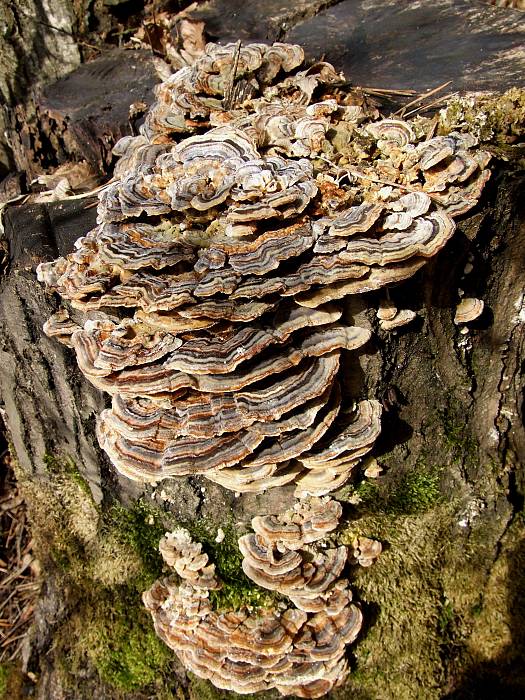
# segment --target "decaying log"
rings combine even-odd
[[[124,135],[134,133],[135,123],[152,99],[154,86],[159,80],[151,54],[146,51],[115,49],[83,65],[75,71],[45,88],[39,97],[11,112],[9,118],[10,144],[17,169],[26,173],[29,180],[46,171],[50,167],[73,161],[87,161],[90,167],[98,177],[103,177],[112,162],[111,150],[118,139]]]

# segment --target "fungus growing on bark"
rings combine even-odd
[[[377,318],[381,321],[389,321],[393,319],[397,314],[398,310],[394,303],[389,299],[380,299],[379,307],[376,313]]]
[[[74,332],[82,328],[72,320],[67,309],[61,307],[58,311],[53,314],[45,323],[43,327],[44,333],[49,337],[57,340],[68,347],[72,347],[71,337]]]
[[[329,303],[399,282],[413,275],[443,248],[454,232],[453,217],[474,205],[488,176],[488,156],[468,133],[422,138],[408,120],[378,119],[377,110],[347,103],[337,72],[327,62],[300,69],[304,58],[301,47],[278,43],[200,47],[185,66],[160,85],[139,136],[125,137],[114,147],[118,160],[113,179],[100,196],[97,227],[77,241],[73,254],[38,267],[39,279],[77,310],[74,323],[61,313],[46,324],[46,332],[73,346],[81,372],[98,388],[112,395],[112,406],[98,418],[98,441],[121,473],[143,482],[179,475],[200,474],[235,491],[259,491],[294,481],[297,496],[326,494],[348,481],[380,432],[380,409],[376,401],[361,401],[355,414],[350,411],[352,398],[340,395],[342,356],[347,351],[357,351],[370,339],[370,330],[344,324],[340,309]],[[406,323],[413,312],[402,311],[380,321],[384,328]]]
[[[484,303],[482,299],[464,297],[457,306],[454,318],[454,323],[459,324],[465,324],[477,319],[483,313],[484,307]]]
[[[356,537],[352,544],[352,560],[354,561],[363,567],[368,567],[372,565],[380,555],[382,551],[382,546],[379,541],[365,537]]]
[[[164,536],[159,548],[167,565],[177,573],[157,581],[143,595],[144,604],[152,616],[157,634],[175,652],[186,668],[220,688],[243,694],[276,688],[281,694],[309,698],[320,697],[343,683],[348,671],[345,653],[347,646],[356,639],[362,624],[362,612],[353,601],[347,580],[339,578],[347,556],[347,548],[325,549],[307,562],[303,549],[307,547],[314,553],[318,541],[337,527],[341,511],[340,504],[329,499],[311,499],[280,515],[254,519],[253,524],[257,534],[241,537],[239,544],[259,565],[266,547],[274,552],[275,560],[266,562],[270,575],[262,580],[294,579],[294,585],[280,586],[290,603],[284,600],[273,607],[254,610],[244,606],[237,610],[213,610],[208,592],[221,584],[200,545],[192,542],[188,532],[180,529]],[[284,571],[297,560],[301,562],[297,575]],[[244,568],[250,578],[262,578],[250,565]],[[258,544],[252,546],[254,537]]]
[[[380,319],[379,325],[382,329],[388,331],[393,330],[399,327],[406,325],[416,318],[416,313],[412,310],[405,309],[407,310],[396,310],[396,312],[391,318],[385,319],[386,318]]]
[[[239,540],[239,546],[244,558],[242,564],[245,574],[259,585],[287,596],[298,608],[307,612],[317,612],[325,607],[327,591],[331,590],[335,581],[339,579],[347,560],[347,548],[343,546],[316,551],[306,546],[321,540],[323,536],[337,527],[341,512],[341,505],[327,498],[300,502],[293,508],[277,517],[255,517],[252,522],[255,533],[242,536]]]

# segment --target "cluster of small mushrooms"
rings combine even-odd
[[[162,83],[138,136],[123,138],[114,149],[118,159],[113,180],[100,195],[97,227],[77,241],[74,253],[38,267],[39,279],[69,303],[48,321],[44,331],[74,348],[81,372],[96,387],[112,396],[112,405],[98,417],[98,441],[120,473],[142,482],[157,482],[163,478],[199,474],[235,492],[257,492],[293,482],[297,498],[325,496],[354,476],[380,432],[381,405],[371,398],[355,402],[341,392],[341,360],[345,351],[356,351],[370,340],[370,329],[345,324],[338,300],[391,285],[412,276],[447,243],[454,231],[454,219],[475,205],[488,178],[488,156],[469,133],[433,136],[407,121],[383,118],[357,94],[344,89],[344,80],[328,62],[306,66],[299,45],[207,45],[203,54]],[[300,608],[301,592],[286,592],[301,610],[283,618],[282,639],[295,639],[312,612]],[[382,329],[389,330],[412,320],[414,313],[385,303],[378,312]],[[266,566],[246,565],[253,579],[266,586]],[[348,593],[344,587],[324,606],[338,611]],[[182,611],[198,603],[178,592],[172,604]],[[241,540],[244,553],[264,556],[255,540]],[[285,661],[313,674],[315,653],[308,661]],[[229,630],[230,618],[210,618],[208,608],[204,618]],[[208,662],[191,661],[196,673],[203,674]],[[326,672],[334,680],[342,668],[339,661]],[[269,683],[261,653],[261,684]],[[286,688],[286,669],[275,687]],[[178,634],[171,626],[163,637]],[[351,630],[340,639],[354,638]],[[150,607],[157,593],[149,593]]]
[[[320,697],[343,682],[347,673],[346,646],[355,640],[363,622],[360,607],[353,603],[347,580],[341,577],[349,553],[346,546],[319,548],[319,541],[336,528],[341,514],[341,504],[326,497],[299,501],[294,508],[278,516],[256,516],[252,522],[254,533],[240,537],[239,544],[243,557],[243,571],[260,586],[281,593],[284,601],[274,607],[253,611],[245,607],[238,610],[213,611],[209,599],[209,591],[220,587],[221,583],[200,544],[192,541],[188,532],[182,528],[168,534],[161,540],[160,549],[165,562],[174,571],[172,575],[159,580],[143,595],[144,604],[152,616],[157,634],[174,650],[186,668],[220,688],[244,694],[275,688],[282,694],[310,698]]]

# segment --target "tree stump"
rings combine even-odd
[[[499,163],[477,208],[464,217],[449,245],[413,278],[390,291],[399,308],[414,308],[420,320],[393,336],[379,331],[372,345],[348,366],[349,381],[384,403],[383,431],[373,454],[385,471],[378,481],[336,493],[344,504],[346,532],[380,538],[386,550],[375,567],[361,571],[352,583],[368,625],[353,652],[354,673],[333,698],[479,698],[488,687],[494,697],[512,697],[525,688],[523,599],[525,442],[522,374],[525,355],[525,295],[523,172],[514,164]],[[234,698],[189,675],[157,639],[140,604],[140,593],[161,570],[155,546],[161,533],[176,522],[202,528],[211,543],[218,527],[229,527],[233,537],[258,513],[280,512],[293,501],[292,486],[257,495],[237,495],[195,476],[144,487],[118,476],[95,441],[95,418],[107,401],[79,374],[72,351],[45,337],[41,328],[58,303],[35,279],[35,265],[71,251],[75,240],[95,226],[95,197],[47,203],[16,203],[4,209],[3,222],[8,258],[0,283],[0,398],[21,486],[27,500],[44,577],[32,637],[28,640],[23,668],[33,674],[36,697],[44,699],[119,698]],[[452,79],[451,90],[504,90],[520,83],[523,72],[523,14],[469,2],[319,2],[248,4],[212,0],[194,14],[205,19],[210,36],[223,40],[277,40],[301,42],[312,56],[324,53],[352,82],[374,88],[427,90]],[[130,129],[124,88],[111,112],[104,111],[108,85],[93,83],[88,116],[68,105],[64,85],[78,95],[85,76],[98,74],[89,64],[47,89],[41,103],[55,126],[60,105],[74,145],[67,151],[100,167],[108,164],[110,143]],[[485,300],[485,312],[465,336],[452,321],[461,291]],[[347,317],[373,324],[378,291],[346,300]],[[142,100],[150,101],[154,73],[143,56]],[[99,58],[118,68],[124,53]],[[86,138],[87,124],[97,124],[94,137]]]

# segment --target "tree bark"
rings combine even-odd
[[[80,62],[80,52],[73,35],[75,16],[73,5],[67,0],[22,0],[15,2],[7,1],[0,6],[0,24],[2,39],[0,47],[0,126],[2,135],[9,126],[8,109],[26,99],[27,93],[30,89],[66,74],[78,66]],[[10,165],[10,154],[0,139],[0,175],[3,175]]]
[[[523,523],[525,443],[522,372],[525,355],[525,235],[522,170],[499,163],[478,207],[460,222],[451,243],[414,278],[390,291],[398,307],[416,309],[419,321],[394,335],[377,330],[375,316],[380,292],[347,299],[347,318],[376,329],[374,343],[347,364],[349,390],[382,401],[385,409],[381,436],[373,453],[385,473],[368,488],[345,488],[335,495],[345,504],[345,532],[380,538],[386,550],[376,565],[357,574],[352,586],[363,606],[367,627],[353,652],[354,674],[334,698],[479,698],[486,687],[502,699],[525,689],[523,616],[525,539]],[[149,621],[140,618],[139,588],[150,553],[142,541],[174,523],[204,523],[212,531],[228,522],[241,529],[256,514],[280,511],[293,500],[291,487],[240,497],[195,476],[143,488],[117,475],[94,438],[95,418],[107,400],[79,374],[72,351],[45,337],[40,328],[58,304],[35,280],[36,263],[71,252],[74,241],[95,225],[95,198],[45,204],[20,204],[7,207],[2,221],[9,255],[0,290],[0,398],[22,488],[25,492],[44,569],[42,594],[24,664],[34,675],[38,698],[233,698],[184,673],[176,661],[157,658],[158,651],[140,646],[141,670],[133,675],[138,663],[120,637],[122,599],[129,606],[126,635],[147,634]],[[234,38],[299,41],[313,54],[323,53],[354,82],[380,88],[427,90],[452,78],[454,88],[503,90],[519,83],[524,52],[516,47],[523,15],[467,2],[418,2],[402,8],[395,2],[301,2],[291,11],[287,2],[233,3],[228,18],[222,0],[216,0],[199,9],[211,34],[225,41]],[[100,165],[108,163],[109,144],[129,129],[123,88],[109,117],[97,108],[107,97],[102,84],[98,103],[95,85],[89,114],[78,117],[70,151]],[[484,299],[486,311],[464,336],[452,321],[460,293]],[[64,129],[71,129],[72,108],[57,83],[41,101],[57,125],[57,101],[63,98]],[[101,147],[96,138],[84,139],[94,114],[109,138]],[[142,98],[149,102],[154,73],[145,67]],[[97,73],[88,63],[68,84]],[[455,60],[434,61],[438,45],[448,57],[456,46]],[[432,47],[425,32],[431,21],[438,39]],[[476,31],[464,32],[465,21],[476,22]],[[483,49],[482,73],[476,66]]]

